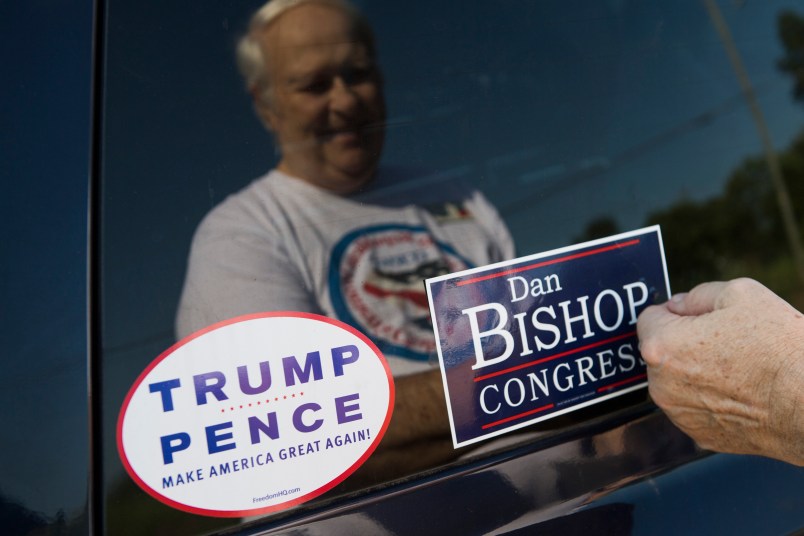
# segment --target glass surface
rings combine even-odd
[[[0,2],[0,59],[4,74],[0,116],[0,180],[4,190],[0,198],[0,282],[0,346],[2,353],[0,376],[0,529],[3,534],[86,534],[88,521],[89,430],[87,404],[87,217],[92,37],[92,3],[67,0],[60,2]]]
[[[800,62],[800,53],[782,44],[779,27],[782,12],[802,8],[793,0],[718,2],[752,91],[743,91],[727,52],[733,44],[717,32],[704,2],[695,1],[552,1],[532,2],[465,2],[459,9],[429,2],[358,2],[375,32],[387,106],[387,125],[382,164],[425,168],[432,186],[461,180],[481,190],[504,218],[520,256],[655,223],[661,223],[673,291],[682,291],[701,281],[746,275],[755,277],[801,308],[804,298],[771,184],[764,136],[770,139],[801,227],[804,216],[804,142],[801,92],[794,94],[790,62]],[[170,533],[206,533],[240,521],[208,519],[175,511],[144,494],[124,472],[115,447],[115,423],[125,394],[140,372],[175,341],[174,323],[194,230],[212,207],[276,165],[278,157],[271,138],[257,118],[235,67],[234,48],[258,2],[174,2],[151,6],[128,0],[108,1],[102,185],[103,422],[106,529],[113,534],[139,534],[159,527]],[[572,419],[549,427],[572,426]]]

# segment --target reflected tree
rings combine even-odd
[[[582,234],[573,239],[573,243],[578,243],[611,236],[621,232],[615,219],[608,216],[602,216],[590,221],[586,226]]]
[[[793,94],[795,99],[804,102],[804,17],[790,11],[784,11],[779,15],[778,24],[779,37],[785,49],[785,54],[780,60],[778,64],[780,70],[791,75],[794,80]]]
[[[804,294],[797,280],[793,263],[787,249],[783,225],[768,174],[767,164],[763,157],[752,157],[745,160],[731,175],[721,196],[701,202],[682,200],[666,210],[656,212],[650,216],[648,223],[661,225],[671,280],[676,291],[685,290],[703,281],[728,279],[740,276],[748,276],[758,279],[789,300],[800,307],[804,301]],[[799,229],[804,230],[804,130],[785,151],[780,154],[780,162],[789,187]]]
[[[699,283],[709,280],[723,280],[741,276],[748,276],[758,279],[798,307],[804,306],[804,290],[796,275],[796,267],[789,253],[784,226],[770,178],[767,160],[761,155],[747,158],[731,173],[721,196],[699,202],[684,199],[669,208],[653,213],[647,223],[661,225],[671,281],[676,291],[686,290]],[[786,52],[778,65],[781,70],[792,75],[795,83],[794,98],[804,103],[804,17],[788,11],[781,14],[778,20],[779,35]],[[796,225],[801,233],[804,228],[804,130],[787,149],[779,153],[779,163],[788,188]]]

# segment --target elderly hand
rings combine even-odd
[[[749,279],[740,279],[729,282],[704,283],[688,293],[675,296],[667,303],[647,308],[637,320],[641,352],[648,366],[649,391],[653,399],[677,426],[694,439],[701,447],[724,452],[762,455],[804,466],[804,316],[761,284]]]

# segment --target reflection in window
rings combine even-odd
[[[116,412],[137,375],[175,340],[174,323],[178,303],[180,336],[231,315],[269,308],[262,299],[284,296],[282,307],[339,316],[366,328],[374,321],[326,285],[346,274],[363,300],[398,304],[380,315],[383,321],[400,311],[399,329],[375,333],[399,374],[398,389],[411,380],[420,400],[441,397],[439,378],[431,372],[429,325],[417,279],[509,257],[523,255],[653,223],[662,225],[673,290],[680,291],[700,281],[746,275],[759,279],[801,308],[804,297],[780,218],[766,160],[748,107],[722,43],[701,1],[465,3],[460,11],[433,3],[359,2],[376,38],[338,39],[337,56],[310,80],[290,71],[270,93],[245,92],[234,64],[236,43],[260,2],[238,7],[200,2],[161,4],[158,14],[128,0],[110,0],[108,8],[103,160],[103,374],[106,511],[109,533],[138,533],[160,526],[181,533],[202,533],[235,523],[180,514],[144,495],[124,474],[113,447]],[[801,15],[794,2],[776,1],[721,4],[776,147],[799,227],[802,223],[804,140],[801,134]],[[356,183],[332,174],[338,193],[298,179],[311,161],[329,164],[324,141],[339,144],[351,158],[338,163],[354,171]],[[433,452],[412,456],[419,465],[387,475],[369,465],[344,485],[355,488],[441,464],[455,457],[449,439],[426,442]],[[363,107],[348,123],[316,123],[317,98],[334,91],[341,105]],[[237,241],[227,231],[246,224],[237,213],[277,226],[274,242],[256,232]],[[237,246],[271,251],[271,260],[246,260],[229,251]],[[227,268],[246,280],[258,277],[272,289],[222,282]],[[416,429],[445,430],[443,417],[426,411]],[[377,452],[376,465],[398,469],[410,461]],[[316,240],[340,251],[340,263],[331,268],[331,254],[311,252]],[[294,143],[305,156],[300,169],[285,159]],[[217,206],[198,231],[202,245],[189,249],[197,226]],[[277,103],[299,107],[297,116],[280,113]],[[349,255],[370,243],[378,255]],[[388,228],[384,213],[398,213],[397,228]],[[227,197],[250,187],[256,198]],[[276,167],[272,180],[250,183]],[[329,211],[324,217],[312,209],[314,203]],[[398,412],[407,404],[398,390]],[[349,218],[362,219],[347,232]],[[571,418],[550,426],[572,426]],[[304,140],[309,125],[316,134]]]

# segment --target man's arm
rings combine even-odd
[[[749,279],[739,279],[729,282],[706,283],[661,305],[647,308],[639,317],[638,328],[641,352],[648,366],[649,391],[653,399],[676,425],[705,448],[724,452],[762,455],[804,466],[804,316],[761,284]]]
[[[298,311],[322,314],[311,290],[297,267],[289,260],[290,256],[276,230],[269,232],[260,227],[258,223],[246,218],[249,212],[246,208],[224,204],[216,209],[206,217],[195,234],[191,248],[186,276],[176,318],[176,338],[181,339],[196,331],[220,321],[246,314],[270,311]]]
[[[440,370],[435,369],[426,372],[395,378],[396,397],[394,413],[391,423],[383,440],[386,447],[391,448],[401,448],[413,442],[433,438],[442,438],[450,436],[450,431]]]
[[[395,378],[395,407],[391,422],[377,450],[347,482],[349,488],[353,489],[402,477],[452,461],[467,450],[453,447],[440,371],[436,370]]]

